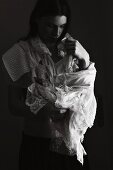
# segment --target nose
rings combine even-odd
[[[60,36],[61,31],[60,28],[61,27],[56,27],[54,30],[54,36],[56,37]]]

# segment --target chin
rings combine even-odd
[[[48,41],[48,42],[53,43],[57,42],[58,38],[57,38],[51,37],[53,38],[49,38]]]

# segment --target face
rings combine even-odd
[[[59,16],[51,17],[53,16],[49,16],[45,17],[42,17],[38,22],[38,33],[42,40],[46,43],[53,43],[57,41],[57,40],[61,35],[67,22],[67,20],[66,16]]]

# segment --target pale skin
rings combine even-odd
[[[67,20],[66,16],[62,16],[64,15],[60,16],[56,16],[52,17],[52,16],[43,17],[39,20],[37,21],[38,25],[38,34],[50,50],[50,51],[54,51],[55,45],[56,47],[57,40],[61,35],[67,22]],[[81,69],[86,69],[89,65],[89,55],[88,53],[78,41],[72,38],[67,38],[65,42],[65,47],[67,51],[67,53],[71,54],[80,61],[83,62],[83,68]],[[54,101],[54,95],[50,95],[50,101]],[[52,55],[54,61],[54,54],[53,56]],[[51,98],[52,96],[52,100]]]
[[[67,20],[66,16],[65,16],[61,15],[63,16],[59,16],[51,17],[53,16],[47,17],[43,17],[38,21],[37,21],[39,26],[38,29],[39,35],[45,43],[50,49],[54,47],[58,38],[59,38],[62,33],[65,26],[67,22]],[[84,66],[83,69],[86,69],[89,65],[89,55],[88,53],[80,43],[76,40],[72,38],[67,38],[69,39],[66,39],[65,43],[65,47],[68,53],[73,54],[78,60],[82,60],[84,62]]]
[[[62,16],[64,15],[60,16],[56,16],[52,17],[52,16],[47,17],[43,17],[37,21],[38,25],[38,31],[37,29],[38,34],[43,42],[45,43],[50,50],[51,51],[55,48],[57,41],[57,40],[61,35],[67,22],[67,20],[66,16]],[[74,39],[67,39],[65,43],[65,47],[68,52],[69,53],[74,55],[78,60],[83,61],[84,65],[83,69],[86,69],[89,65],[89,55],[87,52],[79,42]],[[18,111],[20,115],[19,108],[23,107],[22,108],[23,112],[23,117],[26,112],[25,113],[25,109],[28,113],[29,108],[26,108],[25,104],[18,104],[19,102],[17,101],[21,98],[18,97],[18,94],[20,95],[20,92],[18,93],[18,90],[23,88],[28,87],[30,82],[29,80],[30,76],[28,74],[28,80],[26,80],[26,76],[25,76],[19,80],[16,84],[20,84],[20,88],[15,86],[15,88],[14,88],[10,86],[9,89],[12,101],[14,101],[12,104],[10,99],[10,104],[11,107],[14,111],[14,113],[18,114]],[[50,113],[48,112],[53,111],[55,112],[55,110],[57,111],[59,110],[55,108],[54,103],[51,102],[52,101],[51,96],[53,96],[54,95],[50,95],[50,101],[45,107],[46,113]],[[23,85],[23,82],[25,82],[26,85]],[[42,113],[44,109],[43,107],[42,111]],[[24,77],[25,77],[25,81],[22,80],[24,80]],[[27,82],[29,82],[28,84],[27,86]],[[10,96],[8,97],[10,98]],[[27,113],[26,115],[28,115]],[[38,116],[37,117],[38,119]]]

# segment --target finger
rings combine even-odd
[[[72,48],[76,49],[76,47],[75,43],[66,43],[65,46],[66,49]]]
[[[75,52],[76,48],[72,46],[70,46],[69,48],[69,46],[65,49],[68,50],[74,50]]]
[[[77,49],[74,47],[67,47],[66,50],[66,52],[71,51],[75,51]]]
[[[69,39],[65,40],[65,43],[71,43],[69,42],[73,43],[76,43],[76,40],[72,41],[73,40],[67,40]]]
[[[65,41],[76,41],[74,38],[70,37],[68,37],[68,39],[67,37]]]
[[[65,46],[76,46],[76,43],[74,42],[69,42],[65,43]]]
[[[75,50],[76,46],[73,44],[66,44],[65,46],[66,50],[68,48],[74,48]]]
[[[74,56],[75,54],[75,52],[73,51],[68,51],[67,54],[70,55]]]
[[[75,45],[68,45],[68,43],[65,47],[66,49],[70,49],[71,48],[76,49]]]
[[[76,43],[77,40],[73,39],[67,39],[66,38],[65,43],[71,43],[69,42],[73,43]]]

